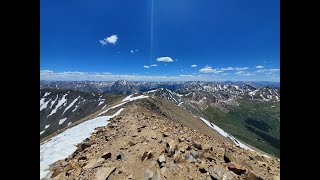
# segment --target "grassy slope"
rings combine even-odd
[[[238,107],[232,106],[227,107],[231,111],[228,113],[224,113],[218,109],[214,107],[209,107],[203,112],[206,117],[209,120],[237,138],[247,143],[252,145],[257,148],[270,154],[280,157],[280,102],[265,102],[247,101],[243,100]]]

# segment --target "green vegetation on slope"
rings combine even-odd
[[[245,142],[259,149],[275,156],[280,157],[280,102],[264,102],[241,100],[239,106],[227,106],[230,112],[225,113],[217,108],[210,106],[203,112],[206,118],[227,132]]]
[[[102,94],[103,98],[105,98],[109,105],[110,104],[117,102],[119,100],[124,98],[125,97],[127,96],[123,94],[116,94],[108,93],[104,93]]]

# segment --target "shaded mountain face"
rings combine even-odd
[[[89,93],[78,91],[69,90],[51,89],[41,89],[40,92],[40,137],[44,137],[72,124],[73,123],[101,109],[106,106],[113,97],[108,94],[93,93]]]

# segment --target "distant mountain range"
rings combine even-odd
[[[214,85],[216,84],[238,86],[251,86],[254,88],[268,87],[273,88],[280,90],[280,82],[267,82],[263,81],[255,82],[235,81],[215,82],[202,82],[198,81],[178,82],[149,82],[118,80],[120,81],[110,82],[84,81],[40,81],[40,89],[49,88],[64,89],[71,90],[75,90],[87,92],[94,92],[99,93],[106,92],[124,94],[129,94],[143,92],[150,90],[161,88],[165,88],[171,90],[186,88],[192,86]]]

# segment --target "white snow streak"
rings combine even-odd
[[[73,99],[75,100],[71,102],[67,107],[67,109],[66,107],[62,115],[70,108],[73,106],[76,101],[78,101],[78,100],[80,96],[79,96],[75,99]],[[73,112],[73,111],[72,110],[72,112]]]
[[[99,106],[105,102],[105,99],[101,99],[103,100],[100,100],[98,106]]]
[[[43,98],[51,94],[51,92],[46,92],[43,97]]]
[[[40,135],[44,133],[45,131],[45,130],[41,132],[40,131]]]
[[[231,139],[236,145],[242,148],[252,150],[252,149],[245,145],[235,138],[227,133],[223,130],[217,126],[205,119],[201,117],[199,118],[204,122],[210,127],[215,130],[220,134],[225,137],[227,137]]]
[[[68,118],[64,118],[62,119],[59,120],[59,125],[60,125]]]
[[[51,125],[49,124],[45,126],[45,130],[46,129]]]
[[[122,102],[130,100],[131,96],[133,96],[133,94],[132,94],[128,96],[122,100]]]

